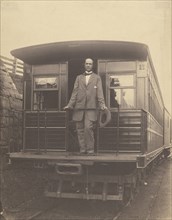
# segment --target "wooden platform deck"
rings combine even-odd
[[[137,158],[137,157],[141,154],[137,152],[133,153],[99,153],[92,155],[82,155],[76,152],[73,153],[69,152],[49,152],[45,153],[41,152],[40,154],[31,152],[19,152],[15,153],[12,153],[9,155],[11,159],[16,159],[35,160],[41,160],[56,161],[81,162],[79,161],[86,162],[136,162]]]

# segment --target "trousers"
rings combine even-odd
[[[94,152],[94,130],[93,132],[95,122],[90,120],[88,116],[87,111],[85,111],[83,118],[81,121],[77,121],[76,123],[76,127],[78,138],[78,140],[80,148],[80,152],[84,153],[87,152]]]

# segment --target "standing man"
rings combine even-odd
[[[100,76],[99,76],[92,71],[93,67],[93,60],[89,58],[88,57],[85,61],[85,72],[82,74],[77,76],[74,86],[74,87],[70,100],[68,104],[64,109],[74,109],[73,114],[73,120],[76,121],[76,126],[79,144],[80,146],[80,153],[85,154],[94,154],[94,137],[93,126],[98,116],[98,109],[104,110],[108,108],[105,105],[104,97],[102,88],[102,84]]]

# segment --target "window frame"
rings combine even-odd
[[[60,86],[61,88],[60,78],[60,74],[56,73],[47,73],[47,76],[44,72],[44,74],[40,74],[39,72],[39,74],[35,73],[34,75],[33,73],[32,82],[33,93],[32,96],[32,110],[37,111],[46,111],[43,109],[35,109],[35,105],[36,105],[34,101],[34,96],[36,92],[44,92],[57,91],[58,93],[58,105],[56,109],[56,110],[60,111],[61,107],[60,102],[61,104],[61,90]],[[53,77],[58,79],[58,83],[57,88],[53,88],[35,89],[35,83],[34,79],[37,78],[42,78],[40,77],[45,78],[49,78]],[[53,111],[49,108],[45,110],[49,111]]]
[[[64,80],[64,78],[67,86],[68,82],[68,62],[66,61],[62,61],[64,62],[61,62],[53,64],[34,65],[33,64],[31,68],[32,68],[31,72],[32,72],[32,79],[31,86],[32,84],[31,95],[31,110],[34,111],[35,111],[34,106],[34,96],[35,92],[41,92],[45,91],[46,92],[53,91],[57,91],[58,93],[58,105],[57,109],[54,110],[57,111],[63,111],[63,108],[65,105],[63,105],[62,90],[62,88]],[[34,83],[34,78],[36,77],[41,77],[46,78],[51,77],[55,77],[58,79],[58,83],[57,88],[46,88],[36,89]],[[67,103],[67,99],[68,89],[66,86],[65,96],[65,100],[64,98],[65,104]],[[38,67],[44,68],[43,71],[43,72],[40,70],[35,68],[35,66]],[[51,109],[47,109],[47,111],[52,111]],[[38,111],[42,111],[41,109],[35,110]],[[47,67],[47,71],[46,69]]]

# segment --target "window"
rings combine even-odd
[[[52,64],[34,65],[32,67],[32,86],[33,90],[32,97],[31,103],[32,101],[32,109],[35,110],[59,111],[63,111],[64,106],[66,106],[67,98],[67,84],[68,64],[67,62],[63,62],[61,63]]]
[[[57,110],[59,107],[59,89],[58,77],[56,76],[50,76],[46,77],[40,76],[35,76],[34,79],[34,89],[33,106],[34,110]]]
[[[119,106],[120,106],[121,109],[130,109],[135,107],[134,94],[134,74],[112,74],[114,75],[109,75],[109,82],[110,98],[109,103],[110,101],[110,108],[115,108]]]
[[[119,105],[121,109],[132,109],[136,107],[136,100],[135,96],[136,96],[135,92],[136,88],[136,72],[137,68],[136,61],[122,61],[104,60],[100,60],[99,62],[98,71],[101,78],[107,105],[111,108],[117,108]]]

